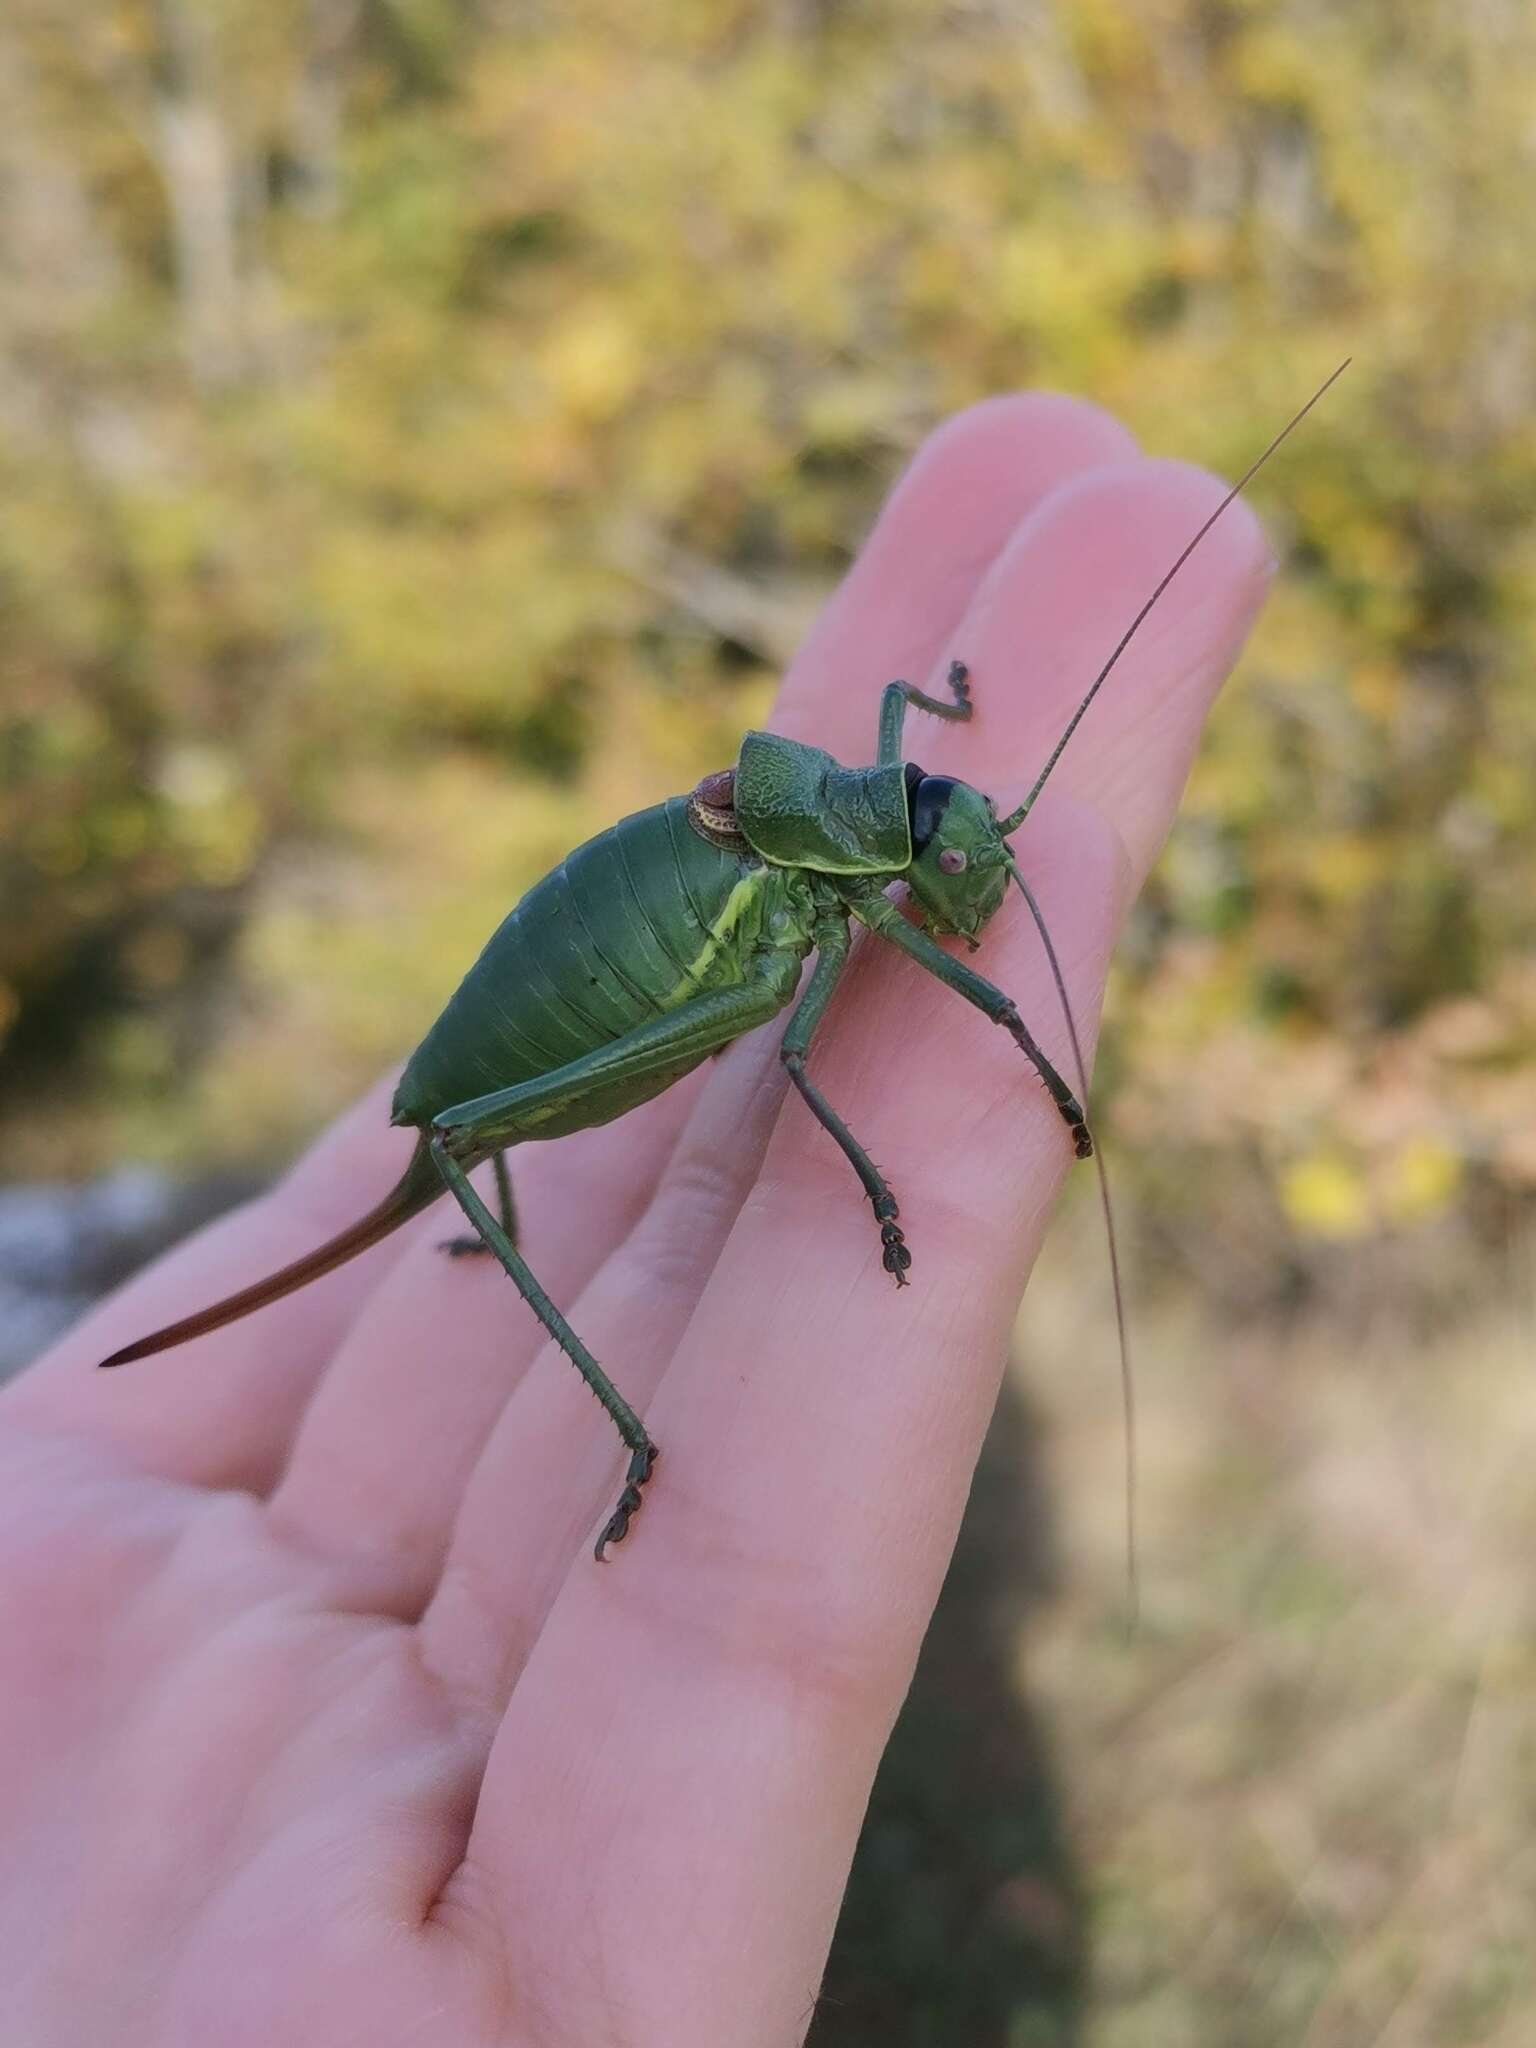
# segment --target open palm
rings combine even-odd
[[[1010,1039],[888,948],[864,946],[811,1053],[811,1072],[892,1179],[915,1265],[899,1294],[848,1166],[798,1100],[784,1101],[772,1027],[620,1124],[515,1154],[523,1243],[535,1271],[647,1421],[664,1454],[630,1541],[602,1568],[590,1556],[621,1462],[611,1429],[494,1264],[441,1258],[447,1204],[342,1271],[241,1324],[110,1376],[92,1370],[104,1352],[293,1258],[373,1202],[398,1173],[410,1136],[388,1129],[382,1089],[344,1120],[271,1196],[203,1233],[95,1312],[0,1400],[0,1810],[3,2039],[27,2048],[433,2043],[539,2048],[784,2048],[806,2029],[871,1780],[944,1573],[1023,1284],[1072,1146]],[[1212,478],[1142,458],[1115,422],[1063,398],[996,399],[953,419],[923,449],[783,687],[774,724],[856,763],[871,759],[880,686],[897,674],[938,688],[952,655],[971,665],[977,711],[969,728],[909,718],[909,752],[1014,803],[1123,625],[1220,493]],[[1269,564],[1253,519],[1235,506],[1182,574],[1121,665],[1017,841],[1090,1031],[1114,933],[1170,821],[1205,711],[1260,602]],[[1016,898],[988,927],[978,965],[1011,993],[1059,1063],[1068,1055],[1038,941]]]

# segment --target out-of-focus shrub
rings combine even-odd
[[[458,962],[416,972],[399,940],[473,897],[454,848],[483,851],[486,906],[525,883],[562,834],[722,759],[909,448],[948,409],[1022,383],[1067,386],[1124,411],[1152,447],[1235,469],[1346,350],[1357,366],[1262,486],[1285,575],[1239,686],[1218,716],[1179,834],[1132,935],[1104,1075],[1162,1233],[1177,1241],[1191,1186],[1227,1185],[1232,1232],[1301,1269],[1332,1248],[1500,1217],[1534,1185],[1536,428],[1528,229],[1536,27],[1528,9],[1455,7],[1318,9],[1304,0],[753,6],[335,0],[16,3],[0,26],[0,681],[4,696],[0,1005],[23,1051],[77,1038],[65,1079],[90,1112],[48,1132],[81,1165],[105,1142],[208,1151],[279,1143],[425,1019]],[[249,912],[242,1000],[215,1006],[212,1054],[193,1078],[208,967]],[[241,1125],[242,1085],[286,1041],[312,1078]],[[28,1158],[37,1069],[28,1063],[17,1141]],[[466,823],[468,785],[504,818]]]

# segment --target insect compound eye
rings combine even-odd
[[[967,854],[960,848],[945,848],[938,854],[937,865],[941,872],[951,875],[963,872],[968,864]]]

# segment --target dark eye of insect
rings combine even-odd
[[[958,848],[945,848],[939,854],[937,864],[940,871],[946,874],[957,874],[965,870],[968,864],[966,852]]]
[[[930,775],[923,777],[911,794],[911,826],[914,851],[920,853],[925,849],[939,824],[957,785],[954,778]]]

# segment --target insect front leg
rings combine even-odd
[[[850,955],[846,916],[834,915],[817,922],[814,938],[818,958],[810,981],[791,1018],[780,1047],[780,1056],[789,1076],[811,1111],[847,1157],[870,1200],[881,1231],[884,1269],[892,1274],[898,1287],[907,1285],[906,1274],[911,1264],[911,1255],[898,1224],[899,1207],[892,1192],[871,1159],[805,1071],[804,1062],[813,1035]]]
[[[879,724],[877,762],[882,765],[902,760],[902,732],[906,708],[909,704],[947,720],[965,722],[973,717],[968,670],[963,662],[955,660],[950,663],[947,678],[951,702],[936,698],[904,681],[894,681],[887,685],[882,695]]]
[[[1093,1141],[1080,1102],[1029,1032],[1011,998],[990,982],[947,954],[928,934],[906,920],[889,900],[877,893],[849,899],[854,913],[866,926],[900,948],[935,977],[946,983],[1006,1030],[1030,1060],[1072,1136],[1076,1156],[1083,1160],[1093,1156]]]
[[[515,1202],[504,1149],[498,1150],[493,1157],[500,1227],[508,1239],[515,1245],[518,1237]],[[488,1254],[491,1248],[479,1234],[457,1236],[441,1242],[437,1248],[454,1258]]]

